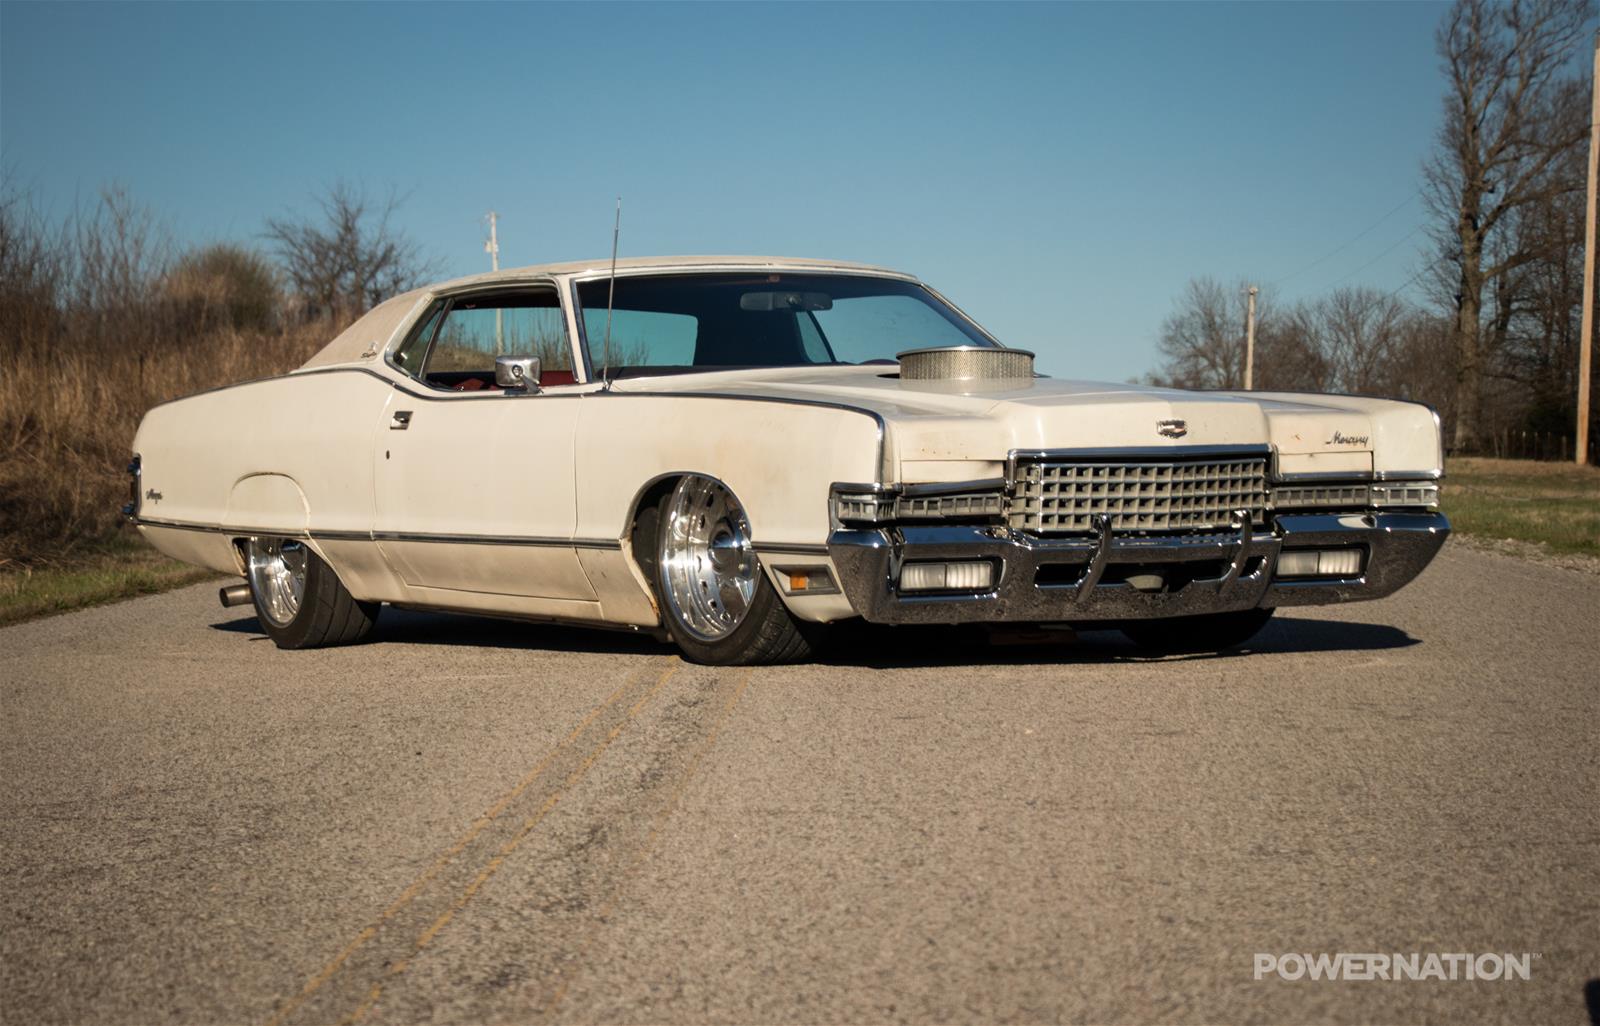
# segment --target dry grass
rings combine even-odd
[[[144,412],[157,403],[216,386],[282,373],[303,362],[332,335],[331,325],[313,324],[282,332],[243,332],[226,328],[176,345],[142,352],[65,344],[44,351],[38,348],[0,350],[0,566],[27,566],[91,550],[111,537],[119,521],[119,507],[128,497],[126,469],[134,433]]]
[[[1443,493],[1444,508],[1456,530],[1480,538],[1530,543],[1552,553],[1600,557],[1600,468],[1581,467],[1574,464],[1478,458],[1450,459]]]
[[[213,571],[169,560],[129,533],[116,541],[81,550],[75,557],[33,563],[24,567],[0,567],[0,626],[79,608],[162,591],[217,577]]]

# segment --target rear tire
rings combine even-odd
[[[1124,624],[1119,629],[1140,649],[1152,652],[1170,653],[1218,652],[1242,646],[1266,624],[1275,611],[1271,608],[1256,608],[1242,611],[1165,619],[1156,619]]]
[[[354,600],[332,569],[300,540],[275,537],[257,537],[246,540],[244,548],[251,596],[261,627],[280,649],[305,649],[353,643],[369,633],[379,615],[381,604]]]
[[[813,653],[816,630],[794,620],[764,572],[750,544],[750,525],[736,497],[720,482],[704,477],[684,477],[639,524],[653,526],[655,541],[653,556],[646,568],[655,587],[662,620],[672,640],[689,661],[712,665],[749,665],[783,663],[806,659]]]

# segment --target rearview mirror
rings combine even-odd
[[[766,312],[792,310],[799,311],[830,311],[834,305],[829,294],[818,292],[774,291],[744,292],[740,297],[740,309],[749,312]]]
[[[540,358],[531,356],[497,356],[495,362],[495,386],[505,389],[508,393],[531,393],[539,391],[541,369]]]

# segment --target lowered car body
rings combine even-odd
[[[692,658],[716,663],[801,658],[831,623],[1112,622],[1144,641],[1237,643],[1275,607],[1384,597],[1417,576],[1450,530],[1437,505],[1442,465],[1438,419],[1421,404],[1350,396],[1194,392],[1036,376],[1030,353],[1006,348],[912,276],[842,262],[710,257],[624,261],[613,274],[608,263],[551,265],[470,278],[399,296],[374,309],[302,367],[280,377],[221,388],[151,409],[135,438],[135,497],[126,511],[154,546],[177,558],[243,576],[264,626],[285,647],[355,640],[387,604],[663,630]]]

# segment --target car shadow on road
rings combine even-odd
[[[1422,643],[1394,626],[1327,619],[1275,618],[1245,646],[1230,652],[1159,656],[1139,650],[1116,631],[1080,631],[1001,627],[991,630],[974,626],[882,627],[854,624],[836,625],[817,661],[831,665],[879,668],[1125,662],[1236,658],[1253,653],[1357,652],[1404,648]],[[538,623],[388,607],[368,640],[368,644],[439,645],[607,654],[667,654],[676,650],[646,633]],[[254,636],[254,640],[267,640],[254,615],[211,624],[215,630]]]
[[[385,607],[373,631],[362,644],[440,645],[608,654],[663,654],[673,650],[644,632],[604,629]],[[255,615],[248,613],[235,619],[211,624],[214,630],[255,636],[253,640],[267,640]]]
[[[991,664],[1042,664],[1171,661],[1236,658],[1256,653],[1358,652],[1404,648],[1422,643],[1401,629],[1389,625],[1295,617],[1273,620],[1245,645],[1232,651],[1183,654],[1156,654],[1141,650],[1115,630],[1066,631],[935,627],[848,627],[822,657],[823,663],[881,668]]]

